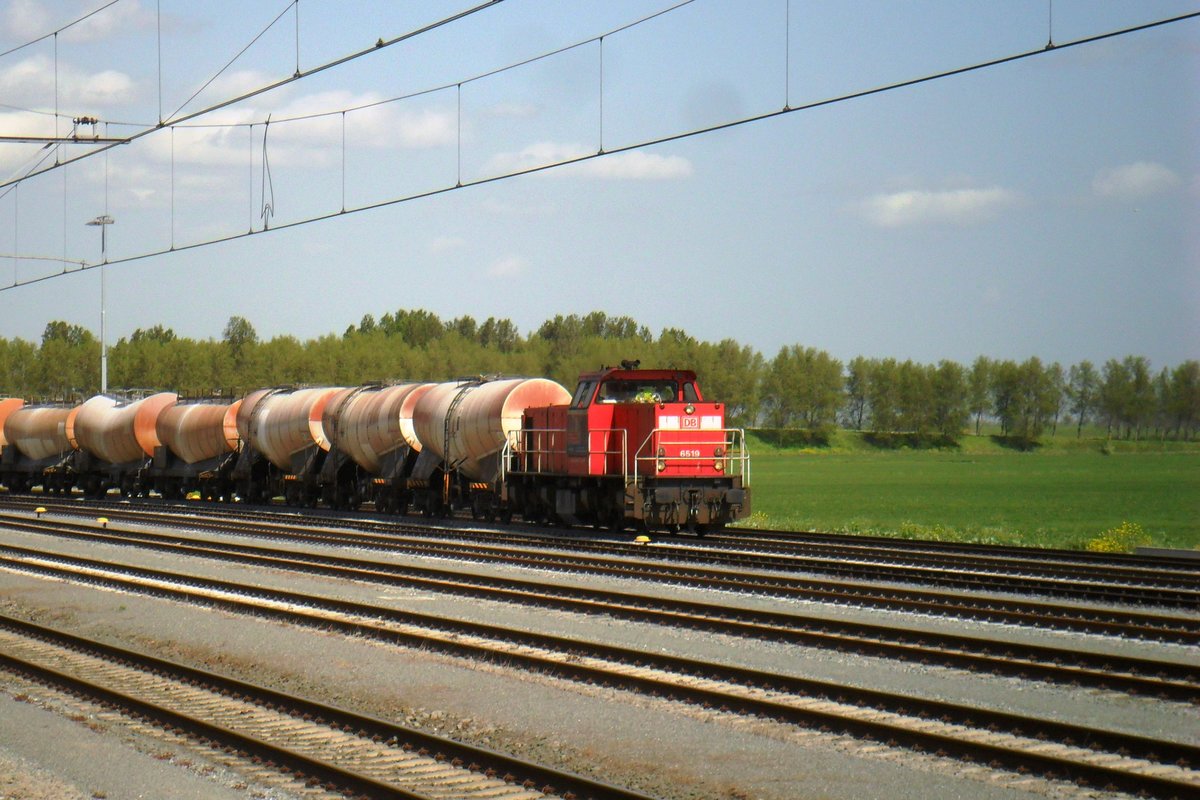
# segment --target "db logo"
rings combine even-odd
[[[690,416],[686,416],[682,418],[682,428],[687,429],[699,429],[700,425],[700,421],[698,417]]]

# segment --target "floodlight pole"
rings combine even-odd
[[[106,316],[105,266],[107,262],[106,251],[106,227],[116,222],[110,215],[105,214],[85,223],[89,226],[100,226],[101,232],[102,258],[100,268],[100,312],[101,376],[100,394],[107,394],[108,385],[107,378]]]

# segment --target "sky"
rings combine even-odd
[[[218,338],[231,315],[248,318],[261,337],[338,334],[367,315],[422,308],[444,317],[509,318],[526,334],[557,313],[628,315],[654,331],[677,327],[702,340],[736,339],[771,357],[784,345],[817,347],[844,361],[856,356],[970,363],[976,356],[1076,363],[1143,354],[1157,368],[1200,357],[1200,18],[949,77],[680,138],[682,134],[1200,10],[1200,1],[1008,0],[881,1],[697,0],[677,8],[668,0],[508,0],[385,48],[372,47],[467,9],[469,2],[120,0],[59,34],[34,41],[107,4],[109,0],[0,0],[0,136],[66,136],[79,116],[101,120],[78,128],[79,135],[142,136],[103,153],[92,144],[0,143],[0,177],[5,184],[37,167],[43,173],[0,189],[0,290],[0,337],[38,340],[47,322],[62,319],[99,332],[102,270],[109,341],[159,323],[192,338]],[[159,126],[362,50],[368,54],[174,125]],[[102,261],[100,229],[84,223],[107,212],[106,253],[110,266],[77,270]],[[601,151],[611,154],[511,178],[512,173]]]

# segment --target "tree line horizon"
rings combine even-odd
[[[706,398],[725,403],[728,423],[733,426],[803,430],[807,441],[825,442],[838,427],[867,432],[885,442],[896,437],[911,443],[952,444],[972,430],[978,435],[984,421],[999,425],[1002,438],[1029,445],[1069,422],[1079,437],[1088,423],[1101,426],[1108,437],[1194,439],[1200,431],[1200,362],[1192,360],[1154,372],[1147,357],[1130,355],[1098,366],[1087,360],[1065,367],[1033,357],[1021,362],[979,356],[970,366],[943,359],[934,364],[859,356],[844,363],[816,347],[786,345],[771,359],[733,339],[701,342],[679,328],[666,328],[657,336],[628,316],[611,317],[601,311],[555,316],[524,337],[510,320],[491,317],[481,323],[467,315],[444,321],[430,311],[401,309],[377,319],[370,313],[339,335],[331,333],[304,342],[289,334],[261,340],[249,319],[231,316],[219,340],[178,337],[170,327],[139,328],[108,348],[110,385],[131,389],[176,391],[186,396],[237,395],[258,387],[284,385],[359,385],[373,381],[448,380],[471,375],[522,375],[551,377],[571,389],[580,373],[638,358],[643,366],[695,370]],[[39,402],[79,401],[98,392],[100,344],[90,330],[55,319],[45,326],[40,344],[0,337],[0,394]]]

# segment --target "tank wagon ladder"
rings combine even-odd
[[[376,390],[384,385],[379,382],[369,382],[353,388],[341,398],[337,406],[327,411],[331,424],[331,430],[327,432],[326,437],[330,443],[330,449],[322,467],[320,479],[325,502],[337,509],[344,506],[357,510],[361,501],[362,490],[359,485],[357,464],[353,469],[353,487],[348,495],[343,494],[343,486],[340,476],[346,464],[354,462],[337,443],[343,440],[343,432],[339,426],[341,419],[341,410],[350,404],[354,399],[367,390]]]
[[[271,493],[273,488],[270,484],[270,478],[273,468],[253,445],[249,438],[239,444],[239,459],[234,469],[234,478],[245,482],[238,494],[250,502],[265,501],[271,503]],[[258,421],[265,410],[265,400],[290,388],[286,386],[277,386],[269,389],[258,399],[251,411],[246,427],[248,433],[254,431]],[[266,463],[261,483],[255,484],[255,466],[260,460]]]
[[[448,511],[451,506],[450,501],[451,497],[452,475],[465,458],[455,462],[450,459],[450,446],[453,435],[457,432],[460,421],[455,413],[458,407],[472,390],[487,382],[489,378],[480,378],[462,379],[464,384],[457,393],[449,405],[443,423],[443,456],[444,460],[443,475],[442,500],[443,508]],[[451,422],[452,418],[454,422],[453,430]]]

